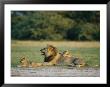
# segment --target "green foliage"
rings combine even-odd
[[[33,40],[100,40],[100,12],[98,11],[12,11],[11,14],[11,35],[12,39],[17,39],[28,40],[26,39]]]

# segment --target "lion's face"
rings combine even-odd
[[[46,57],[48,57],[56,55],[56,48],[50,45],[47,47],[46,53]]]
[[[28,60],[24,57],[21,57],[20,59],[20,63],[23,63],[27,61]]]
[[[40,50],[41,51],[41,55],[45,55],[43,56],[48,57],[56,55],[57,51],[56,47],[55,47],[51,45],[47,45],[47,47]]]
[[[44,62],[48,62],[52,60],[54,57],[55,55],[56,57],[57,51],[56,47],[55,47],[51,45],[46,45],[48,46],[40,50],[41,51],[41,55],[44,55],[45,57]]]
[[[23,57],[21,57],[20,60],[20,65],[26,66],[29,65],[29,62],[27,58]]]

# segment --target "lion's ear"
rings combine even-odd
[[[47,47],[50,47],[52,45],[48,44],[47,43]]]
[[[48,47],[54,48],[54,46],[49,44],[47,44],[47,48]]]

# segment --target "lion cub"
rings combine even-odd
[[[82,67],[85,66],[85,63],[83,59],[76,57],[72,56],[72,54],[67,50],[68,51],[64,51],[62,54],[64,61],[65,62],[69,65],[72,66]]]
[[[30,67],[34,68],[44,65],[42,63],[38,63],[29,61],[26,57],[21,57],[20,60],[20,65],[16,66],[18,67],[22,67],[29,68]]]
[[[19,63],[20,61],[20,65],[16,66],[19,67],[29,67],[30,65],[30,61],[25,57],[21,57]]]

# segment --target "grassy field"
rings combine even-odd
[[[46,47],[47,44],[50,44],[56,46],[58,48],[59,52],[62,52],[66,50],[69,50],[73,55],[74,56],[80,57],[84,59],[89,66],[94,67],[98,66],[99,68],[100,64],[100,43],[98,42],[83,42],[67,41],[20,41],[12,40],[11,43],[11,66],[14,67],[19,64],[19,58],[23,56],[27,57],[29,60],[37,62],[43,62],[43,56],[41,56],[40,49],[44,47]]]

